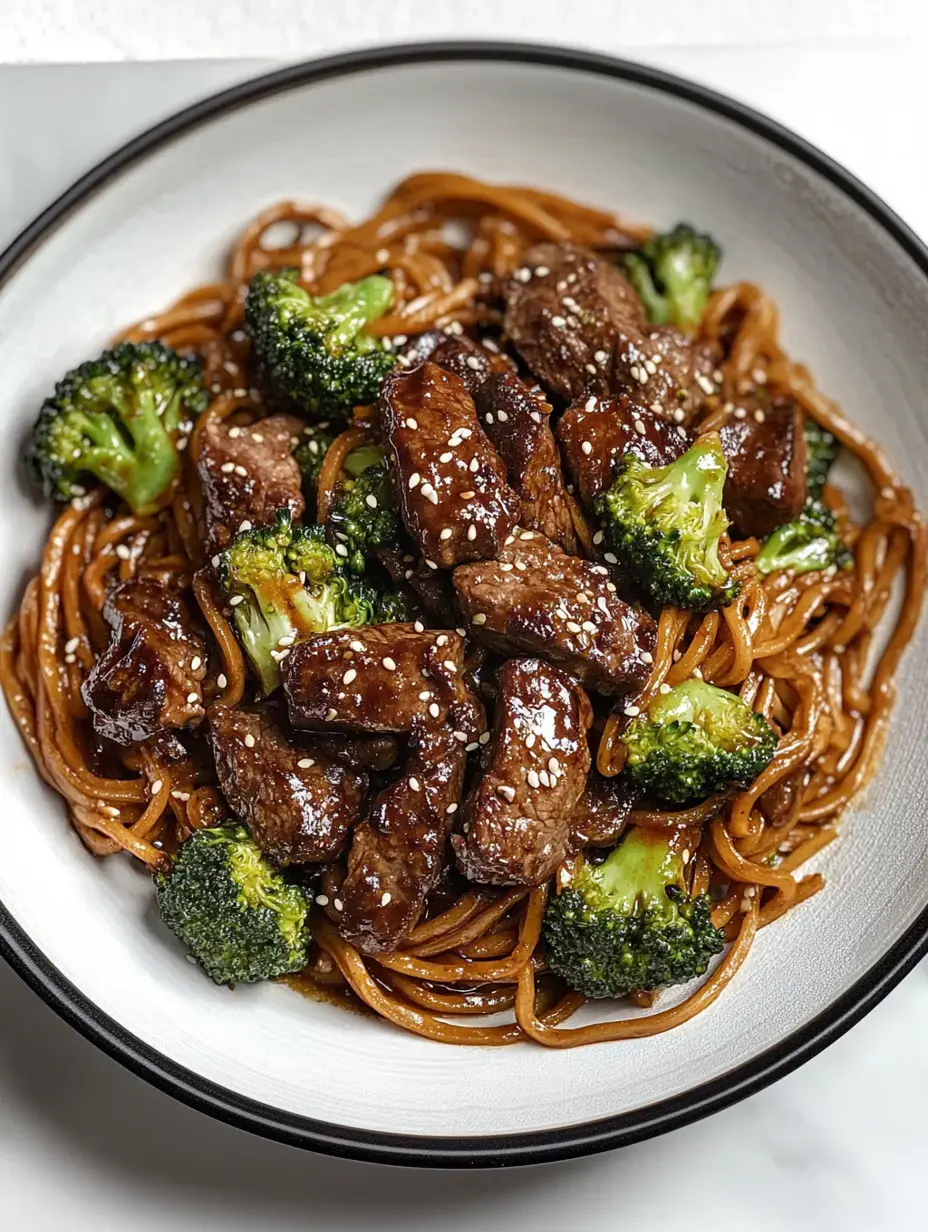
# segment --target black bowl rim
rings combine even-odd
[[[532,1164],[567,1159],[635,1143],[688,1124],[739,1101],[783,1077],[836,1040],[875,1007],[928,951],[928,907],[868,972],[816,1018],[752,1060],[675,1097],[614,1116],[545,1131],[474,1136],[427,1136],[392,1134],[342,1126],[286,1112],[243,1097],[180,1066],[122,1028],[81,993],[32,942],[5,906],[0,902],[0,955],[53,1010],[94,1044],[142,1078],[190,1106],[227,1123],[280,1142],[337,1156],[381,1163],[437,1167],[482,1167]],[[776,122],[734,100],[662,70],[600,54],[554,46],[484,41],[449,41],[399,45],[360,50],[291,65],[218,92],[160,122],[122,146],[79,179],[33,221],[0,256],[0,289],[60,224],[114,178],[168,142],[220,116],[292,88],[387,67],[456,61],[508,62],[546,66],[614,78],[677,98],[747,129],[800,161],[837,187],[885,231],[928,278],[928,249],[886,204],[834,160]]]

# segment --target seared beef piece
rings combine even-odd
[[[590,769],[585,788],[576,806],[570,822],[571,834],[570,846],[573,851],[587,847],[611,847],[615,845],[625,829],[639,795],[629,788],[620,776],[605,778],[594,769]]]
[[[326,861],[335,858],[345,845],[350,827],[360,820],[368,776],[334,761],[316,748],[302,749],[290,743],[268,709],[252,713],[215,704],[208,713],[209,732],[219,786],[231,809],[248,827],[258,846],[279,865]]]
[[[744,419],[733,419],[721,427],[719,432],[728,464],[728,472],[724,493],[725,508],[733,523],[743,535],[762,537],[799,515],[806,498],[805,472],[807,455],[802,411],[792,399],[779,399],[766,408],[749,411]]]
[[[459,567],[452,575],[458,599],[473,636],[504,653],[534,653],[559,664],[579,678],[587,687],[609,695],[627,690],[647,679],[656,638],[656,626],[651,617],[620,599],[605,567],[568,555],[535,531],[517,531],[511,543],[505,545],[498,559]]]
[[[341,934],[368,955],[396,949],[416,924],[429,893],[444,870],[447,837],[461,793],[466,757],[464,746],[447,726],[427,726],[417,722],[410,739],[409,757],[401,776],[379,794],[365,823],[356,828],[348,859],[347,874],[340,891],[343,908],[339,926]]]
[[[80,690],[97,734],[125,746],[146,740],[162,732],[194,726],[203,718],[201,683],[206,673],[206,644],[194,627],[188,606],[178,591],[154,576],[139,576],[121,582],[107,595],[102,614],[111,631],[110,642],[89,673]]]
[[[212,554],[228,546],[244,520],[257,527],[271,522],[279,508],[288,508],[295,519],[301,516],[305,508],[299,467],[292,457],[293,439],[303,433],[303,422],[289,415],[274,415],[247,427],[232,426],[210,419],[204,427],[197,467],[203,489],[207,551]]]
[[[415,631],[412,625],[397,623],[346,629],[316,636],[294,647],[281,666],[290,719],[296,728],[339,730],[354,733],[407,733],[419,722],[438,724],[456,720],[470,708],[476,712],[477,704],[463,681],[464,639],[454,631]],[[467,742],[477,738],[469,734],[477,718],[461,719],[468,734]]]
[[[540,532],[571,554],[579,553],[580,545],[571,516],[557,448],[549,420],[552,408],[540,392],[536,393],[512,371],[493,375],[482,384],[475,399],[481,424],[506,465],[509,483],[521,497],[521,525]]]
[[[429,355],[430,361],[461,378],[471,396],[475,397],[479,389],[492,374],[514,371],[514,365],[500,353],[492,353],[465,336],[448,336],[443,339]]]
[[[710,375],[714,365],[711,353],[670,328],[649,326],[636,292],[620,272],[593,252],[571,244],[558,244],[546,241],[532,247],[505,287],[506,309],[503,325],[528,365],[545,387],[571,400],[586,394],[609,395],[630,386],[653,410],[679,421],[688,420],[712,386]]]
[[[610,486],[620,459],[625,452],[631,452],[650,466],[662,466],[674,461],[688,449],[693,438],[686,428],[654,414],[623,393],[613,398],[598,398],[594,395],[573,403],[562,416],[557,427],[557,436],[567,469],[584,503],[590,507],[598,494]]]
[[[394,737],[386,735],[363,737],[347,737],[343,735],[328,735],[317,733],[312,737],[310,755],[316,756],[315,749],[323,756],[354,770],[384,771],[395,763],[399,754],[398,742]]]
[[[394,371],[384,382],[379,402],[384,449],[404,523],[428,562],[446,568],[470,560],[492,557],[519,518],[519,498],[506,482],[505,467],[477,423],[474,403],[461,379],[429,361],[409,371]]]
[[[483,759],[483,772],[464,805],[462,832],[451,837],[459,869],[471,880],[482,883],[539,885],[551,876],[568,851],[573,810],[585,789],[590,760],[586,734],[593,718],[586,693],[563,672],[538,659],[510,659],[500,671],[494,730]]]
[[[431,621],[443,624],[453,624],[455,620],[455,599],[449,576],[446,572],[430,569],[421,558],[413,558],[395,549],[382,549],[375,554],[393,580],[406,586],[410,589]]]

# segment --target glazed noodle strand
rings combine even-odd
[[[796,880],[799,867],[836,837],[838,817],[874,772],[895,696],[895,673],[920,613],[926,580],[925,527],[879,446],[854,427],[779,345],[776,307],[757,286],[742,282],[712,295],[701,333],[722,352],[722,396],[710,400],[699,430],[714,430],[738,413],[739,399],[759,384],[791,398],[860,460],[874,488],[874,509],[868,525],[846,529],[855,554],[852,571],[760,577],[755,571],[756,539],[726,544],[727,563],[743,583],[738,600],[722,611],[697,615],[667,607],[660,617],[652,675],[636,701],[643,708],[660,689],[696,675],[735,691],[783,730],[777,754],[755,784],[676,812],[640,808],[630,818],[638,826],[685,828],[700,840],[690,866],[695,887],[715,894],[713,917],[732,943],[726,955],[697,991],[667,1009],[571,1028],[560,1026],[585,1003],[546,973],[540,937],[546,891],[470,889],[414,929],[403,949],[373,960],[339,937],[335,907],[313,912],[314,957],[306,982],[344,992],[402,1028],[441,1042],[502,1046],[529,1039],[554,1048],[657,1034],[690,1019],[718,998],[744,962],[757,931],[822,888],[819,874]],[[191,437],[182,482],[170,505],[144,520],[121,508],[112,517],[97,494],[77,499],[60,514],[47,539],[40,570],[0,640],[0,676],[11,712],[42,777],[66,798],[73,827],[94,855],[127,851],[153,870],[196,828],[216,823],[224,809],[209,770],[191,760],[165,764],[126,750],[105,767],[90,760],[89,724],[79,685],[107,640],[101,610],[109,583],[143,570],[171,574],[190,587],[218,649],[203,698],[235,706],[245,693],[246,671],[241,651],[203,564],[195,527],[202,500],[195,468],[203,426],[209,417],[253,420],[265,413],[262,391],[249,385],[243,306],[248,281],[257,270],[296,265],[313,294],[379,271],[393,278],[395,306],[373,329],[382,336],[498,324],[498,286],[535,240],[571,240],[605,252],[641,241],[648,229],[549,192],[485,184],[453,173],[422,173],[400,183],[374,216],[357,225],[324,206],[282,201],[263,212],[240,235],[219,280],[189,292],[167,310],[127,329],[123,339],[158,339],[201,358],[213,400]],[[325,521],[345,458],[368,434],[360,421],[343,432],[326,456],[318,488],[320,521]],[[596,764],[605,776],[622,769],[624,716],[612,714],[601,733]],[[794,803],[784,817],[764,805],[772,788],[791,786]],[[593,529],[578,505],[572,512],[587,556],[594,554]],[[876,626],[901,590],[886,639],[876,656]],[[826,500],[845,518],[839,495],[826,488]],[[505,1012],[511,1021],[480,1021]]]

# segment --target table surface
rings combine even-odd
[[[681,1214],[691,1232],[749,1223],[755,1232],[896,1228],[922,1209],[928,1130],[923,1101],[928,1082],[928,967],[921,965],[851,1034],[778,1085],[706,1121],[645,1144],[585,1160],[503,1172],[419,1172],[327,1159],[260,1140],[185,1108],[128,1073],[59,1021],[7,968],[0,966],[0,1229],[164,1229],[235,1232],[256,1227],[406,1230],[571,1226],[591,1232],[642,1218],[654,1229],[679,1227]],[[928,101],[920,41],[904,46],[651,50],[643,58],[734,94],[803,133],[859,174],[923,234],[928,235],[928,177],[915,126]],[[0,67],[0,118],[0,165],[0,248],[39,208],[108,150],[161,116],[206,93],[269,67],[255,60],[72,67]]]

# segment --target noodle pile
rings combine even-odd
[[[855,559],[853,570],[758,576],[754,569],[757,540],[723,542],[726,562],[742,582],[739,598],[727,608],[699,615],[667,607],[661,614],[652,676],[634,703],[643,709],[660,688],[694,676],[733,689],[784,732],[774,759],[750,788],[677,812],[638,810],[630,818],[635,825],[689,829],[693,891],[713,890],[713,919],[732,943],[726,956],[695,993],[672,1009],[572,1029],[559,1026],[585,1002],[546,972],[539,940],[547,890],[473,888],[419,923],[401,950],[370,960],[337,934],[339,867],[326,870],[327,908],[314,907],[311,985],[343,999],[348,990],[378,1014],[415,1033],[443,1042],[500,1045],[528,1039],[553,1047],[652,1035],[686,1022],[718,997],[745,959],[757,931],[823,888],[821,874],[795,875],[806,861],[836,837],[839,816],[876,768],[895,695],[894,673],[917,622],[925,586],[925,527],[879,447],[851,425],[778,345],[776,308],[760,289],[744,282],[714,293],[703,322],[702,335],[722,347],[722,392],[709,400],[698,430],[709,431],[743,412],[737,401],[759,386],[791,397],[863,463],[875,492],[870,522],[853,527],[839,492],[827,486],[823,498],[837,514]],[[373,217],[354,227],[335,209],[284,202],[265,211],[249,225],[231,251],[223,280],[193,289],[165,313],[134,325],[122,339],[156,340],[201,357],[212,399],[185,451],[182,481],[168,508],[147,518],[104,504],[102,492],[76,498],[61,514],[48,537],[39,574],[31,580],[0,644],[0,673],[7,700],[42,777],[67,800],[71,821],[86,846],[98,857],[126,850],[154,871],[195,827],[215,824],[227,814],[209,766],[195,759],[167,764],[145,749],[122,751],[116,764],[97,753],[79,684],[109,639],[100,613],[108,585],[145,569],[190,586],[218,647],[204,689],[204,703],[238,704],[247,684],[242,654],[204,563],[196,528],[201,497],[195,467],[202,424],[210,417],[250,421],[266,413],[260,391],[250,385],[242,317],[247,283],[255,270],[297,265],[307,288],[317,295],[374,272],[388,273],[396,288],[395,308],[372,328],[397,344],[426,328],[498,327],[499,284],[536,240],[572,241],[606,252],[641,241],[648,229],[547,192],[484,184],[460,175],[423,172],[402,182]],[[366,437],[362,419],[330,448],[319,484],[319,518],[324,521],[344,457]],[[605,776],[621,770],[621,714],[607,719],[596,763]],[[870,663],[878,625],[901,578],[903,598],[875,667]],[[510,1010],[508,1024],[482,1023],[481,1018]],[[778,795],[785,807],[765,810],[758,802]],[[589,550],[590,533],[577,510],[578,532]]]

